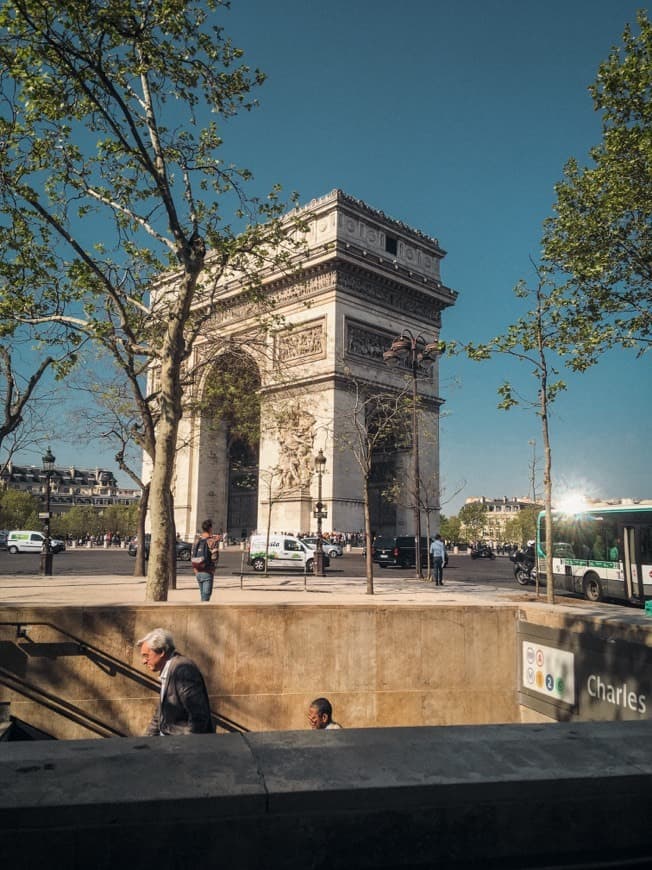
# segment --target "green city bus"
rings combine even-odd
[[[583,594],[587,600],[594,602],[609,599],[643,606],[645,601],[652,598],[652,502],[612,505],[608,504],[592,505],[571,513],[554,510],[552,516],[553,526],[552,539],[554,588],[560,592]],[[539,577],[545,583],[545,511],[539,513],[537,528],[537,549]]]

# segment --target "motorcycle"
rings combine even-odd
[[[536,563],[531,555],[526,552],[518,551],[508,557],[514,564],[514,577],[519,585],[525,586],[536,583]]]
[[[487,545],[483,545],[478,547],[471,550],[471,559],[485,558],[489,558],[493,560],[496,558],[496,555],[492,548]]]

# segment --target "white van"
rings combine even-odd
[[[7,549],[10,554],[23,553],[42,553],[43,545],[45,539],[43,534],[37,531],[23,530],[16,530],[8,532],[7,541]],[[51,552],[56,553],[65,550],[65,545],[64,541],[50,538]]]
[[[291,535],[270,534],[269,539],[269,546],[266,555],[266,535],[258,534],[251,536],[249,544],[249,554],[248,561],[255,571],[265,571],[267,558],[269,562],[269,568],[295,568],[309,572],[313,572],[314,560],[314,548]],[[328,556],[324,553],[324,567],[328,567],[330,563]]]

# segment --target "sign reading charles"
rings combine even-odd
[[[623,639],[605,638],[592,633],[558,630],[521,622],[518,631],[520,665],[519,700],[521,704],[561,721],[614,721],[652,719],[652,647]]]

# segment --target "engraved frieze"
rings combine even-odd
[[[275,339],[275,359],[277,363],[290,364],[294,362],[304,362],[325,356],[325,327],[324,320],[304,328],[296,328],[277,335]]]
[[[346,352],[350,354],[378,362],[383,362],[383,354],[389,347],[394,336],[379,333],[347,320],[346,341]]]

